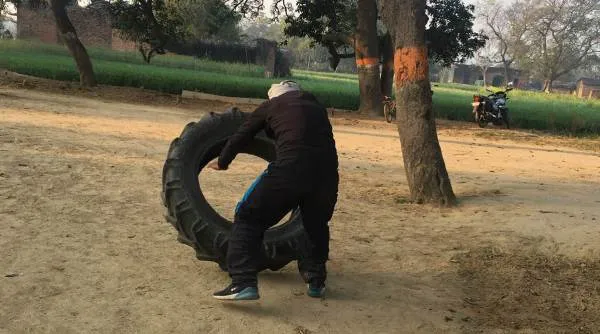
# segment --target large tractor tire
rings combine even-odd
[[[223,217],[212,208],[204,196],[198,180],[201,170],[211,161],[217,157],[230,136],[236,131],[248,115],[234,108],[222,114],[211,113],[197,122],[188,123],[178,138],[171,143],[163,170],[162,183],[162,198],[165,208],[165,219],[179,231],[178,240],[182,243],[193,247],[199,260],[217,262],[222,270],[226,270],[226,254],[232,222]],[[264,240],[263,269],[279,270],[290,262],[299,258],[309,248],[308,239],[304,230],[299,210],[295,210],[287,222],[276,226],[266,231]],[[275,144],[261,132],[242,152],[270,161],[275,160]]]

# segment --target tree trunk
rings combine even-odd
[[[383,96],[392,96],[393,84],[394,68],[394,53],[393,42],[391,37],[389,33],[383,37],[382,50],[381,49],[382,57],[381,89]]]
[[[150,64],[152,57],[157,53],[159,52],[154,48],[151,48],[147,54],[147,61],[145,61],[149,64]]]
[[[377,116],[383,115],[383,109],[380,79],[379,59],[377,29],[377,4],[375,0],[358,0],[357,15],[358,24],[357,25],[355,47],[356,60],[358,72],[360,93],[360,102],[359,113]]]
[[[141,45],[138,48],[138,50],[142,56],[145,63],[149,63],[149,59],[147,57],[146,53],[147,53],[145,48]]]
[[[65,43],[70,53],[74,58],[80,77],[80,84],[84,87],[93,87],[97,85],[91,61],[87,52],[84,46],[78,38],[76,31],[69,18],[66,11],[66,6],[69,1],[67,0],[51,0],[51,7],[55,18],[56,24],[60,37]]]
[[[425,9],[425,1],[417,0],[384,0],[383,20],[387,27],[394,30],[392,34],[395,38],[395,53],[394,60],[398,127],[406,173],[412,201],[419,203],[432,203],[444,206],[450,206],[455,204],[456,200],[446,168],[437,136],[436,127],[432,106],[432,93],[428,75],[428,54],[425,42],[425,27],[427,20]]]
[[[551,93],[552,91],[552,86],[553,80],[551,79],[546,79],[544,82],[543,91],[547,93]]]
[[[147,44],[147,48],[143,43],[139,43],[138,50],[142,56],[145,63],[150,64],[152,57],[157,53],[159,53],[157,49]]]
[[[509,67],[510,65],[506,62],[504,62],[504,72],[505,76],[504,81],[505,87],[507,87],[509,82],[511,81],[509,77]]]
[[[483,79],[483,86],[486,87],[487,85],[487,74],[488,66],[485,66],[481,67],[481,68]]]

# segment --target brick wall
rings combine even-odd
[[[104,10],[98,9],[89,9],[78,7],[72,7],[68,9],[68,14],[75,28],[80,39],[85,46],[104,47],[111,48],[113,34],[108,13]],[[17,11],[17,37],[21,39],[30,39],[37,40],[48,43],[61,43],[57,30],[53,15],[48,9],[32,10],[22,7]]]
[[[122,39],[119,34],[119,30],[113,29],[112,32],[112,46],[111,46],[113,50],[126,51],[137,51],[137,47],[135,42],[127,40]]]
[[[72,7],[68,9],[68,14],[73,24],[82,43],[86,46],[103,47],[110,48],[112,44],[112,30],[110,21],[110,17],[107,11],[96,9],[87,9],[79,7]]]
[[[577,84],[576,95],[581,98],[588,98],[596,97],[599,95],[600,89],[600,85],[595,85],[583,82],[581,79]]]
[[[32,10],[22,7],[17,10],[17,38],[38,40],[47,43],[58,43],[58,38],[54,18],[51,12],[46,10]]]

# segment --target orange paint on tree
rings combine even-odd
[[[356,59],[356,62],[357,66],[367,66],[378,65],[379,63],[379,58],[375,57],[370,57],[366,58],[362,58]]]
[[[395,82],[397,87],[402,87],[409,83],[424,80],[428,78],[428,53],[426,47],[407,47],[403,48],[398,48],[395,52],[394,58]]]

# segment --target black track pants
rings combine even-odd
[[[233,282],[237,284],[257,284],[257,272],[262,269],[263,249],[263,237],[266,230],[276,224],[289,212],[299,206],[301,211],[305,229],[312,244],[308,254],[304,254],[298,262],[299,270],[305,280],[326,278],[325,264],[328,258],[329,248],[329,228],[328,223],[332,217],[337,198],[339,176],[336,170],[312,176],[309,180],[300,180],[284,172],[274,172],[270,170],[262,176],[248,195],[240,204],[236,213],[228,247],[227,258],[228,270]]]

